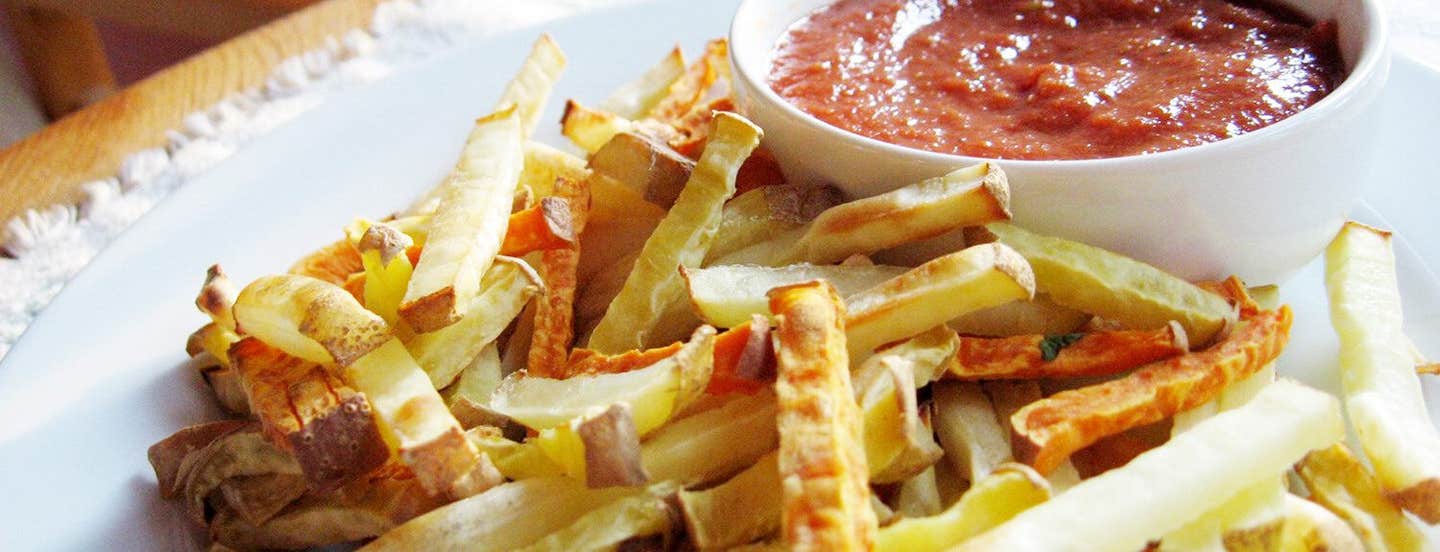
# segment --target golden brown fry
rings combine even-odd
[[[507,228],[499,254],[509,256],[523,256],[531,252],[564,248],[574,244],[581,229],[576,227],[572,215],[574,210],[570,207],[566,198],[554,197],[545,197],[536,205],[510,215]]]
[[[1056,335],[1033,335],[1004,338],[961,337],[958,359],[947,376],[968,380],[991,379],[1028,379],[1110,375],[1188,352],[1188,344],[1182,327],[1173,323],[1161,330],[1126,330]]]
[[[849,362],[845,344],[845,310],[840,298],[830,285],[821,281],[776,288],[770,292],[771,309],[777,320],[776,338],[778,421],[780,439],[779,468],[784,487],[783,532],[787,544],[796,550],[867,550],[873,547],[878,523],[871,507],[859,414],[849,376]]]
[[[580,243],[576,241],[561,248],[546,251],[542,254],[541,269],[546,288],[535,304],[534,329],[527,365],[530,374],[542,377],[557,377],[565,365],[567,353],[574,339],[575,301],[578,284],[577,278],[581,252]],[[556,181],[555,189],[558,197],[564,198],[569,209],[568,216],[576,236],[584,232],[590,209],[590,190],[587,182],[562,178]]]
[[[597,152],[616,135],[636,129],[635,123],[621,116],[603,110],[588,107],[572,99],[567,101],[562,117],[562,134],[582,149],[589,153]]]
[[[716,39],[707,43],[706,51],[702,58],[691,64],[680,77],[671,84],[665,97],[659,100],[653,108],[646,114],[648,118],[670,124],[676,124],[700,102],[716,80],[722,76],[722,71],[728,74],[728,42],[724,39]]]
[[[360,254],[348,239],[341,239],[313,252],[300,260],[290,267],[288,273],[309,276],[338,285],[343,285],[350,274],[363,270]]]
[[[1147,365],[1123,378],[1057,394],[1022,408],[1011,419],[1017,457],[1044,473],[1050,472],[1072,453],[1106,436],[1160,420],[1209,401],[1232,382],[1245,378],[1273,360],[1286,344],[1293,315],[1287,306],[1275,311],[1266,311],[1240,323],[1240,327],[1222,341],[1206,350]]]
[[[1413,524],[1398,507],[1389,501],[1373,475],[1344,445],[1338,443],[1328,448],[1313,451],[1296,465],[1296,472],[1310,492],[1310,498],[1344,519],[1364,542],[1367,551],[1416,551],[1425,549],[1426,538]]]
[[[654,204],[667,208],[672,205],[689,178],[695,162],[660,141],[648,136],[633,132],[624,132],[613,137],[590,158],[590,169],[608,176],[625,185]]]
[[[294,455],[310,487],[320,493],[329,491],[382,465],[390,456],[372,414],[369,401],[318,365],[292,357],[253,338],[245,338],[231,348],[231,354],[252,408],[268,438]]]

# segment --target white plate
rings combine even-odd
[[[175,550],[196,548],[192,529],[174,505],[158,499],[145,448],[181,427],[221,416],[182,353],[185,336],[205,320],[191,304],[206,266],[219,260],[239,283],[281,270],[310,249],[338,238],[342,226],[358,215],[380,215],[399,208],[440,178],[452,163],[473,118],[487,110],[535,37],[532,30],[468,45],[371,86],[339,97],[257,142],[169,198],[104,251],[47,309],[0,365],[0,549]],[[1392,114],[1385,140],[1388,161],[1377,166],[1377,186],[1369,197],[1393,226],[1424,246],[1423,255],[1402,247],[1400,269],[1410,331],[1430,355],[1440,357],[1440,285],[1421,260],[1440,261],[1437,228],[1425,207],[1439,204],[1432,181],[1440,174],[1440,158],[1432,153],[1440,111],[1428,98],[1440,85],[1440,73],[1397,58],[1392,94],[1407,107]],[[678,40],[689,52],[699,52],[706,39],[724,34],[734,0],[669,3],[590,15],[547,26],[572,59],[556,97],[597,100],[653,62]],[[1296,307],[1297,321],[1282,370],[1333,390],[1333,360],[1336,349],[1316,263],[1284,288],[1284,298]],[[1432,415],[1440,416],[1440,382],[1427,379]],[[560,144],[554,124],[541,131],[543,140]],[[558,102],[553,102],[546,121],[558,121]]]

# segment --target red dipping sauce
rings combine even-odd
[[[1084,159],[1152,153],[1211,142],[1262,128],[1289,117],[1326,96],[1343,78],[1332,23],[1310,25],[1292,14],[1211,0],[840,0],[795,23],[777,45],[769,85],[790,103],[834,126],[885,142],[942,153],[1006,159]]]

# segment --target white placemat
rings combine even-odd
[[[633,3],[640,0],[528,0],[524,1],[432,0],[394,0],[378,6],[370,28],[353,30],[323,47],[280,63],[265,86],[235,94],[207,110],[188,115],[181,128],[170,131],[167,147],[140,151],[129,156],[114,177],[83,184],[85,198],[79,205],[57,205],[28,212],[9,221],[0,232],[0,248],[11,258],[0,258],[0,359],[62,287],[120,232],[176,188],[230,156],[241,147],[340,92],[384,77],[400,67],[441,51],[457,42],[525,27],[604,6]],[[1434,0],[1390,0],[1395,48],[1440,69],[1440,5]]]

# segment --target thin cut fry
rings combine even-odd
[[[1344,436],[1344,424],[1333,396],[1283,380],[1269,386],[1245,406],[1215,416],[1137,458],[1125,466],[1084,481],[1056,497],[961,545],[956,551],[980,551],[1073,550],[1131,552],[1218,505],[1241,490],[1282,471],[1311,450],[1334,444]]]
[[[615,136],[636,128],[636,124],[626,118],[607,111],[588,107],[572,99],[567,101],[562,118],[562,134],[582,149],[591,154],[597,152]]]
[[[541,269],[546,285],[545,291],[537,300],[533,319],[534,329],[527,365],[530,374],[542,377],[558,377],[565,364],[568,351],[573,342],[575,319],[575,302],[578,283],[577,276],[581,254],[580,243],[576,241],[560,248],[543,252],[541,260]],[[568,216],[576,236],[584,232],[590,209],[590,191],[587,181],[577,181],[562,178],[556,182],[556,195],[565,199],[569,210]]]
[[[1018,513],[1049,500],[1052,491],[1046,481],[1027,466],[1012,463],[1002,465],[988,475],[974,482],[971,488],[959,500],[943,513],[930,517],[903,519],[879,531],[875,549],[880,552],[936,552],[947,549],[1007,521]]]
[[[782,497],[776,454],[772,453],[764,456],[752,466],[724,483],[703,491],[681,492],[679,496],[689,536],[700,550],[726,549],[746,544],[776,533],[781,527]]]
[[[565,55],[550,36],[544,33],[533,43],[532,48],[519,71],[507,85],[498,104],[497,109],[502,109],[507,105],[514,104],[519,113],[523,135],[527,137],[531,135],[539,121],[554,85],[566,65]]]
[[[475,314],[463,318],[458,322],[433,332],[416,335],[408,340],[406,347],[425,372],[436,389],[447,387],[485,346],[496,340],[540,290],[543,286],[539,277],[523,260],[498,256],[482,278],[479,292],[470,301],[467,310]]]
[[[767,453],[776,450],[778,440],[776,395],[768,390],[731,401],[718,408],[703,411],[665,425],[646,439],[642,446],[641,456],[645,471],[656,481],[675,480],[688,486],[703,485],[728,476],[752,465]]]
[[[967,380],[990,379],[1029,379],[1111,375],[1188,352],[1188,344],[1183,329],[1176,323],[1159,330],[1126,330],[1054,335],[1036,335],[1001,338],[961,337],[958,359],[948,376]]]
[[[1184,327],[1192,347],[1204,347],[1212,343],[1233,317],[1232,308],[1224,299],[1153,267],[1096,247],[1058,238],[1037,235],[1010,224],[992,224],[985,227],[1003,243],[1011,246],[1028,260],[1035,272],[1037,291],[1046,294],[1057,303],[1119,322],[1129,329],[1155,329],[1164,327],[1171,320],[1177,321]]]
[[[970,312],[1020,299],[1029,299],[1034,293],[1034,277],[1024,259],[1006,246],[995,244],[983,244],[938,258],[867,290],[846,298],[849,317],[846,322],[849,351],[852,356],[863,357],[883,344],[912,336]]]
[[[670,124],[676,123],[702,101],[706,93],[720,76],[722,71],[728,74],[728,42],[724,39],[715,39],[707,43],[704,55],[685,69],[684,73],[672,82],[664,97],[657,101],[655,106],[646,113],[646,117]]]
[[[869,506],[870,496],[859,414],[849,379],[849,363],[845,344],[844,307],[834,289],[822,281],[777,288],[771,292],[771,308],[776,317],[778,422],[780,437],[779,468],[784,490],[783,534],[788,545],[797,550],[867,550],[873,546],[878,522]]]
[[[600,352],[613,353],[655,345],[649,342],[651,333],[664,333],[656,325],[666,310],[684,298],[684,283],[677,269],[699,265],[719,224],[724,201],[734,193],[734,178],[740,164],[758,144],[761,134],[760,129],[738,115],[723,113],[716,116],[711,140],[684,190],[646,243],[624,287],[593,331],[588,346]]]
[[[1287,343],[1293,315],[1287,306],[1277,311],[1266,311],[1245,322],[1222,342],[1206,350],[1147,365],[1123,378],[1057,394],[1023,408],[1012,417],[1017,457],[1046,474],[1072,453],[1106,436],[1158,421],[1211,400],[1232,382],[1248,377],[1273,360]]]
[[[1353,222],[1346,224],[1326,251],[1326,281],[1330,299],[1332,324],[1340,338],[1340,365],[1346,412],[1381,485],[1391,500],[1431,524],[1440,523],[1440,437],[1427,412],[1409,344],[1403,335],[1401,301],[1396,280],[1394,257],[1389,233]]]
[[[905,273],[908,268],[875,265],[860,267],[802,264],[779,267],[766,267],[751,265],[723,265],[704,268],[685,268],[681,270],[691,305],[706,322],[721,327],[732,327],[746,323],[756,314],[769,315],[766,293],[773,288],[821,278],[831,283],[843,297],[849,297]]]
[[[838,262],[852,255],[875,252],[909,242],[936,236],[962,227],[1009,219],[1009,190],[1004,173],[994,164],[981,163],[873,197],[848,202],[821,213],[808,227],[798,240],[786,261],[804,261],[822,264]]]
[[[524,143],[519,112],[512,108],[479,119],[466,142],[460,160],[439,191],[439,203],[431,218],[427,241],[399,309],[400,316],[419,333],[434,331],[458,321],[472,298],[478,293],[480,280],[502,245],[515,192],[524,163]]]

